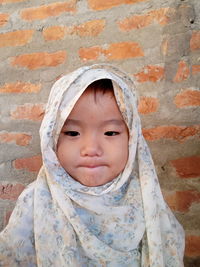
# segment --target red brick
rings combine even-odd
[[[13,167],[20,170],[21,169],[26,169],[31,172],[38,172],[42,165],[42,159],[40,155],[36,155],[38,156],[34,156],[29,158],[21,158],[14,160],[13,165]]]
[[[14,83],[7,83],[0,87],[0,93],[37,93],[41,88],[41,84],[34,84],[22,82],[16,82]]]
[[[200,236],[191,235],[187,235],[186,237],[186,241],[185,254],[187,257],[199,257],[200,255]]]
[[[192,51],[200,49],[200,31],[195,31],[197,32],[193,32],[190,42],[190,48]]]
[[[165,25],[169,20],[169,18],[170,14],[174,12],[174,9],[170,8],[162,8],[160,9],[154,10],[149,12],[145,14],[138,15],[134,15],[124,19],[119,22],[118,21],[119,28],[123,31],[129,31],[133,29],[137,29],[145,27],[155,22],[160,23],[158,24]]]
[[[123,31],[129,31],[133,29],[137,29],[145,27],[151,24],[152,23],[152,19],[150,15],[146,14],[142,15],[135,15],[127,18],[118,22],[118,24],[119,28]]]
[[[55,26],[49,27],[43,30],[43,35],[46,41],[54,40],[57,40],[64,39],[65,35],[77,35],[83,37],[93,37],[98,35],[102,32],[105,27],[105,20],[92,20],[79,25],[66,27],[67,26]]]
[[[151,17],[153,22],[155,21],[161,25],[166,25],[169,21],[170,23],[170,17],[174,15],[175,11],[176,12],[174,8],[166,7],[167,8],[162,8],[155,10],[149,12],[149,13]]]
[[[194,75],[200,73],[200,65],[193,65],[192,68],[192,74]]]
[[[44,115],[44,105],[42,104],[26,104],[19,106],[14,110],[11,113],[11,117],[14,119],[26,119],[36,121],[41,121]]]
[[[147,1],[149,0],[109,0],[105,1],[99,0],[88,0],[89,8],[93,9],[94,10],[101,10],[110,9],[110,8],[124,4],[133,4],[141,2]]]
[[[173,80],[175,82],[181,82],[187,79],[190,73],[190,71],[188,65],[187,66],[186,62],[182,61],[180,61],[178,65],[177,73],[176,74]]]
[[[120,43],[113,43],[109,45],[100,46],[96,46],[87,48],[81,48],[79,51],[79,57],[83,60],[87,61],[88,60],[95,60],[102,56],[109,60],[118,60],[136,57],[140,57],[145,55],[138,43],[132,42],[122,42]]]
[[[10,14],[2,13],[0,15],[0,27],[7,23],[9,19],[9,15]]]
[[[103,52],[107,59],[112,60],[118,60],[144,56],[144,53],[138,43],[134,42],[122,42],[120,43],[114,43],[109,45],[108,48],[103,51]]]
[[[20,55],[13,58],[12,63],[12,65],[16,66],[15,65],[28,68],[29,69],[34,70],[43,67],[51,67],[59,65],[65,62],[66,58],[66,52],[64,51],[56,51],[58,52],[50,53],[44,52],[29,54]]]
[[[21,14],[21,18],[25,20],[30,20],[30,21],[34,20],[38,20],[45,19],[52,16],[57,16],[65,12],[75,12],[76,10],[76,0],[70,0],[72,1],[64,2],[58,2],[50,4],[32,8],[29,8],[22,10]]]
[[[1,33],[0,36],[0,47],[5,47],[12,46],[10,47],[18,46],[22,46],[28,43],[32,40],[32,35],[33,37],[34,30],[20,30],[16,31],[4,33]]]
[[[98,35],[102,32],[105,27],[105,20],[92,20],[76,26],[69,27],[67,31],[67,33],[71,34],[75,34],[80,36],[83,37],[88,37],[86,36],[94,37]]]
[[[143,97],[145,96],[141,97],[139,102],[138,109],[139,113],[144,114],[148,114],[154,112],[156,112],[158,110],[159,106],[159,102],[157,98],[149,97]]]
[[[196,125],[194,126],[160,126],[153,128],[143,129],[143,134],[146,140],[151,141],[153,141],[158,140],[163,138],[176,140],[177,141],[182,142],[189,138],[190,137],[197,135],[198,137],[200,134],[200,125]]]
[[[93,46],[95,47],[84,48],[80,48],[79,51],[79,56],[82,60],[86,61],[91,60],[97,60],[101,54],[102,52],[102,48],[99,46]]]
[[[194,178],[200,176],[200,156],[196,156],[198,155],[189,157],[181,158],[174,160],[171,161],[172,166],[174,167],[177,173],[180,178]]]
[[[163,79],[164,75],[164,68],[160,66],[159,66],[147,65],[149,66],[145,66],[142,71],[136,74],[135,73],[135,78],[136,76],[138,82],[157,82]]]
[[[175,105],[179,108],[182,108],[190,106],[200,106],[200,91],[196,90],[186,90],[182,92],[178,94],[177,94],[174,100]]]
[[[200,201],[200,193],[197,191],[189,190],[191,191],[184,191],[168,192],[164,192],[164,196],[166,201],[171,209],[175,211],[184,212],[188,212],[190,208],[193,203],[199,203]]]
[[[28,0],[0,0],[0,4],[14,3],[19,2],[23,2]]]
[[[46,41],[59,40],[63,39],[65,35],[66,29],[66,27],[62,26],[51,26],[53,27],[49,27],[43,30],[43,36]]]
[[[2,185],[1,183],[0,188],[0,199],[15,200],[16,200],[23,190],[24,190],[25,186],[21,184],[8,184]]]
[[[30,141],[33,138],[30,135],[22,133],[0,132],[0,143],[13,143],[13,142],[20,146],[25,146],[29,145]]]

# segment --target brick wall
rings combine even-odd
[[[38,129],[40,125],[49,91],[54,81],[62,75],[82,65],[98,62],[108,62],[120,67],[126,71],[135,79],[139,96],[139,111],[141,115],[143,126],[143,133],[151,149],[164,195],[167,201],[186,231],[186,266],[200,266],[200,187],[199,183],[200,173],[200,149],[199,145],[200,129],[200,9],[199,0],[86,0],[71,0],[56,2],[52,0],[41,1],[19,0],[0,0],[1,9],[0,14],[0,71],[1,75],[0,86],[0,147],[0,229],[4,227],[14,206],[17,197],[27,184],[34,180],[41,165]]]

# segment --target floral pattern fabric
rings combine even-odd
[[[55,267],[73,266],[90,267],[96,266],[121,267],[131,266],[136,267],[183,267],[184,235],[183,230],[168,207],[163,199],[150,152],[142,135],[140,120],[137,110],[137,101],[134,83],[127,75],[111,65],[104,64],[100,65],[96,64],[91,66],[85,66],[61,78],[53,85],[40,131],[43,165],[36,180],[25,189],[19,198],[7,226],[0,234],[0,266]],[[61,128],[76,102],[89,84],[96,80],[110,78],[113,84],[115,97],[120,110],[129,130],[129,157],[124,171],[112,181],[104,185],[96,187],[87,187],[74,180],[61,166],[56,156],[56,147]]]

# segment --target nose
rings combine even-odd
[[[97,157],[101,156],[103,151],[102,148],[101,144],[100,143],[100,139],[99,141],[96,135],[92,136],[90,135],[86,137],[85,137],[82,143],[82,144],[81,148],[80,153],[82,157]]]

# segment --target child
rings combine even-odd
[[[132,81],[126,75],[110,65],[94,65],[81,68],[59,79],[52,88],[40,132],[43,161],[43,166],[39,172],[37,180],[25,189],[19,198],[8,224],[0,236],[0,266],[40,266],[44,267],[85,266],[103,266],[120,267],[124,266],[143,267],[183,267],[184,232],[167,206],[163,199],[149,150],[141,133],[141,127],[137,109],[135,91]]]

